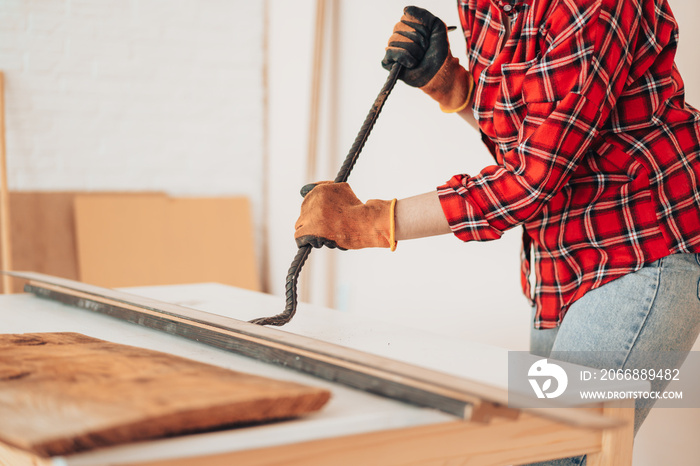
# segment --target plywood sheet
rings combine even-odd
[[[32,270],[71,279],[78,279],[73,220],[73,198],[76,193],[68,192],[10,192],[10,216],[12,247],[12,263],[15,270]]]
[[[75,201],[75,220],[80,281],[107,287],[176,284],[199,282],[216,282],[254,290],[260,290],[260,283],[255,257],[252,225],[249,201],[242,197],[220,198],[177,198],[146,196],[76,196]]]
[[[75,333],[0,334],[0,441],[40,456],[62,455],[112,445],[238,424],[293,417],[320,409],[330,397],[328,391],[293,383],[240,373],[163,353],[107,342]]]
[[[30,270],[74,280],[80,280],[75,237],[74,210],[74,198],[78,195],[85,197],[106,195],[106,193],[93,193],[66,191],[12,191],[10,195],[10,214],[12,249],[12,263],[14,270]],[[166,197],[161,193],[107,193],[112,196]],[[21,283],[14,281],[13,292],[22,292]]]

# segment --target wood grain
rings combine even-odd
[[[101,286],[114,287],[210,282],[222,283],[252,290],[260,290],[260,283],[256,260],[250,202],[246,197],[196,198],[144,195],[78,195],[74,199],[76,247],[81,280]]]
[[[328,391],[294,383],[245,374],[150,350],[111,343],[75,333],[0,334],[0,441],[40,456],[62,455],[111,445],[249,423],[294,417],[320,409],[331,396]]]

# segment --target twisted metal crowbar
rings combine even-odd
[[[402,66],[396,62],[391,69],[385,83],[370,110],[359,132],[334,181],[336,183],[345,182],[354,166],[388,96],[391,92],[397,80]],[[249,322],[261,325],[270,325],[281,326],[289,322],[296,312],[297,304],[297,283],[300,272],[311,251],[312,246],[306,245],[299,248],[289,269],[286,281],[286,304],[283,312],[274,316],[255,319]]]

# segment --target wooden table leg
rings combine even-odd
[[[632,459],[634,428],[634,400],[620,400],[605,403],[603,409],[603,414],[607,417],[623,420],[624,425],[616,428],[607,429],[602,432],[602,441],[601,450],[599,453],[588,455],[587,460],[587,466],[632,466]]]

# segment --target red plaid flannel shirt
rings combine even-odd
[[[475,176],[457,175],[438,189],[442,207],[455,235],[464,241],[496,239],[513,226],[523,225],[522,283],[524,291],[536,309],[535,328],[558,327],[569,306],[588,291],[674,252],[700,252],[700,113],[685,102],[683,82],[674,63],[679,30],[666,0],[457,0],[467,47],[468,66],[477,84],[473,109],[486,143],[497,161]],[[504,20],[511,21],[511,36],[504,45]],[[534,289],[530,290],[530,270],[534,270]]]

